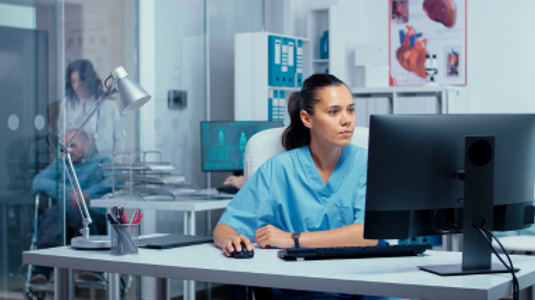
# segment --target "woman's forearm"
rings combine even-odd
[[[231,236],[239,236],[239,235],[235,229],[227,225],[223,224],[218,224],[215,228],[213,233],[213,237],[215,245],[220,248],[222,248],[221,244],[226,237]]]
[[[377,245],[378,240],[369,240],[363,238],[363,228],[365,227],[361,224],[354,224],[332,230],[312,232],[302,233],[299,239],[300,246],[309,248],[328,247],[359,246],[373,246]]]

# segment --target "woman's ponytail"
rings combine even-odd
[[[295,92],[290,95],[288,103],[288,111],[290,118],[290,124],[283,133],[281,138],[283,147],[287,150],[290,150],[301,147],[310,143],[310,131],[302,122],[300,115],[301,110],[299,103],[299,92]]]

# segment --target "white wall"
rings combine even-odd
[[[535,60],[534,50],[535,42],[533,30],[533,11],[535,11],[535,2],[528,0],[518,0],[505,2],[476,0],[472,0],[468,2],[467,69],[467,86],[469,94],[468,113],[518,113],[535,112],[535,97],[532,92],[531,87],[534,78]],[[388,63],[388,0],[289,0],[286,6],[284,21],[290,20],[292,24],[284,26],[284,34],[306,36],[306,12],[309,8],[337,4],[343,12],[342,23],[346,25],[347,40],[344,46],[347,54],[357,45],[371,46],[383,48],[383,60]],[[347,55],[347,68],[345,72],[336,75],[350,84],[353,80],[352,73],[353,58]]]
[[[535,77],[533,70],[535,70],[535,44],[533,28],[533,13],[535,9],[535,2],[528,0],[516,0],[507,2],[489,1],[468,1],[468,18],[467,22],[468,34],[467,48],[469,100],[469,111],[480,113],[535,113],[535,98],[532,88]]]

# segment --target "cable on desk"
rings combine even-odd
[[[491,231],[485,227],[476,227],[483,236],[485,240],[495,255],[505,267],[512,275],[513,291],[513,300],[519,300],[519,285],[514,269],[514,267],[509,255],[501,243]],[[492,245],[492,240],[489,236],[493,238],[497,242],[501,249],[505,254],[509,264],[506,263],[497,252]]]

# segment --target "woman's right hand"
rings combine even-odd
[[[254,250],[255,248],[247,237],[243,235],[229,235],[223,239],[222,240],[219,246],[227,257],[230,257],[232,252],[234,252],[234,247],[238,253],[242,251],[243,244],[245,247],[248,251]]]

